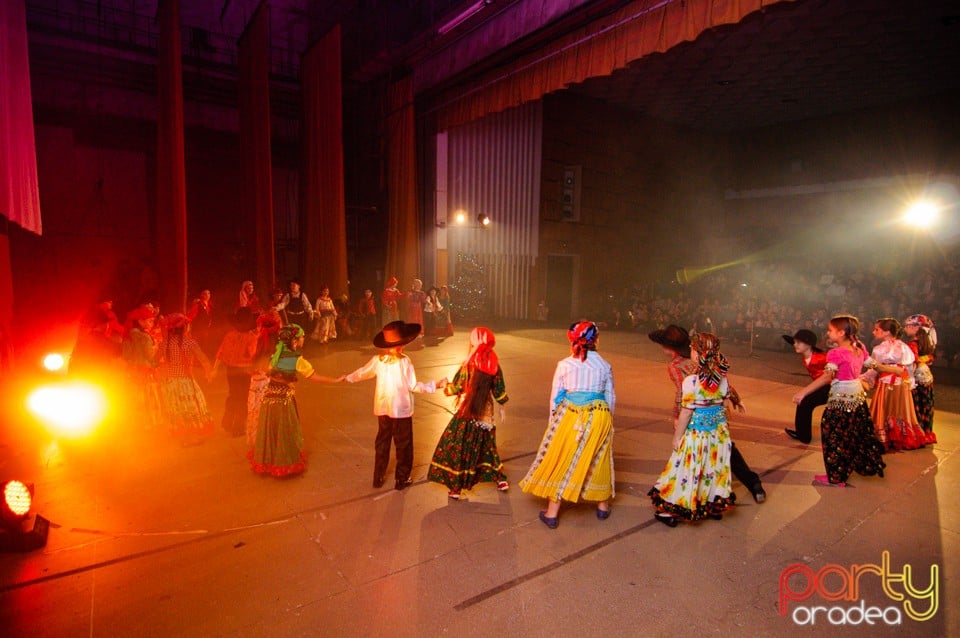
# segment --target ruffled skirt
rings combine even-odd
[[[911,390],[908,384],[878,383],[870,408],[877,440],[884,445],[886,450],[906,450],[922,448],[925,443],[925,435],[919,423],[915,409]]]
[[[680,446],[673,451],[662,473],[648,494],[657,510],[688,521],[694,521],[720,514],[734,504],[735,498],[731,488],[731,442],[726,422],[726,412],[720,405],[714,408],[695,409],[681,440]]]
[[[821,440],[824,463],[828,478],[831,483],[842,483],[854,472],[866,476],[877,475],[882,477],[885,464],[882,457],[885,448],[875,435],[875,426],[867,407],[865,397],[858,381],[854,381],[857,386],[849,385],[849,392],[845,394],[832,390],[822,417],[821,426]]]

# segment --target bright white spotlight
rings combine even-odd
[[[939,209],[937,205],[927,200],[921,200],[911,205],[904,214],[903,221],[918,228],[928,228],[934,224],[939,214]]]
[[[486,227],[490,225],[491,222],[490,218],[485,214],[481,213],[477,215],[477,221],[482,227]]]
[[[45,356],[43,360],[43,367],[50,372],[58,372],[63,370],[66,364],[66,360],[64,356],[58,353],[50,353]]]
[[[90,384],[78,382],[45,385],[35,390],[27,397],[27,406],[32,413],[45,423],[48,428],[57,435],[69,437],[77,437],[87,435],[104,419],[107,409],[106,397],[100,388]]]

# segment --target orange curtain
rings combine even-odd
[[[244,244],[254,246],[255,262],[255,280],[260,290],[270,290],[276,282],[275,265],[270,108],[269,8],[262,1],[238,42],[240,139],[242,168],[244,177],[243,218]]]
[[[388,227],[385,279],[396,276],[401,290],[408,290],[412,279],[420,276],[420,256],[419,223],[416,186],[415,127],[412,78],[408,77],[394,83],[388,88],[387,147]]]
[[[303,145],[301,222],[300,226],[301,272],[305,288],[318,297],[321,285],[328,285],[334,298],[348,291],[342,124],[341,31],[338,25],[315,44],[304,54],[301,67],[303,102]]]
[[[179,0],[162,0],[159,7],[158,112],[156,245],[155,252],[161,275],[161,307],[168,312],[184,311],[187,292],[187,234],[183,100],[180,12]]]
[[[540,98],[546,94],[593,77],[608,75],[633,61],[655,52],[664,52],[684,41],[692,41],[704,31],[721,25],[737,23],[747,15],[771,5],[790,0],[635,0],[610,15],[586,25],[559,39],[550,45],[491,72],[471,84],[471,88],[452,91],[439,100],[438,125],[442,130]]]

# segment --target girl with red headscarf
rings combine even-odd
[[[496,335],[486,327],[475,327],[470,334],[470,352],[453,379],[444,389],[446,396],[457,396],[457,410],[438,442],[427,476],[428,480],[446,485],[449,489],[448,496],[454,499],[461,498],[462,491],[471,489],[479,482],[495,482],[499,491],[506,491],[509,487],[496,446],[496,427],[494,421],[494,402],[500,405],[500,424],[504,419],[503,405],[508,401],[503,375],[494,349]]]
[[[572,354],[558,363],[554,376],[550,405],[551,415],[537,455],[525,478],[519,484],[523,491],[547,499],[547,509],[539,514],[540,520],[552,530],[557,527],[561,499],[575,503],[581,500],[597,502],[596,517],[602,521],[610,516],[609,502],[614,496],[614,473],[612,453],[613,428],[612,419],[615,403],[612,367],[596,351],[598,329],[595,323],[583,321],[571,325],[567,334]]]

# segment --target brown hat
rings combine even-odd
[[[404,345],[411,342],[418,337],[421,332],[422,328],[420,324],[412,323],[408,323],[398,320],[386,324],[378,334],[373,339],[373,345],[379,348],[390,348]]]
[[[683,328],[674,324],[670,324],[665,329],[653,331],[647,334],[652,341],[675,351],[679,354],[685,354],[689,355],[690,343],[689,333]]]

